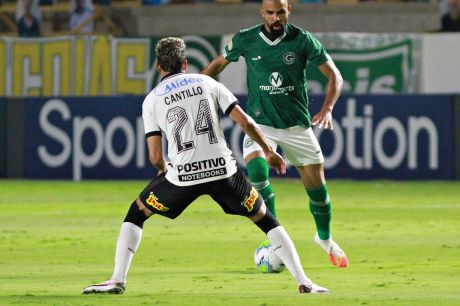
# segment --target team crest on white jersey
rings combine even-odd
[[[294,63],[295,61],[295,54],[292,52],[290,51],[283,54],[283,62],[288,65],[290,65]]]

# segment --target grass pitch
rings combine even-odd
[[[306,195],[299,182],[291,180],[273,180],[277,195],[278,217],[295,242],[307,275],[317,283],[333,290],[329,295],[299,295],[295,282],[288,272],[264,275],[254,269],[253,250],[265,237],[248,219],[225,215],[209,197],[203,197],[174,221],[156,215],[146,222],[142,241],[131,266],[126,294],[120,296],[80,294],[82,288],[90,284],[107,280],[112,274],[115,243],[121,223],[131,202],[146,183],[121,181],[102,182],[18,181],[2,180],[0,186],[0,305],[246,305],[460,305],[460,182],[329,181],[329,187],[333,204],[333,231],[335,239],[347,253],[350,266],[346,269],[336,269],[331,266],[325,253],[313,243],[314,224],[307,207]]]

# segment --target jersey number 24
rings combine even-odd
[[[191,149],[195,147],[193,140],[187,141],[182,139],[181,133],[186,124],[188,120],[188,117],[185,109],[181,107],[177,106],[168,110],[167,115],[167,119],[169,123],[175,123],[173,127],[174,138],[177,148],[178,153]],[[195,127],[194,127],[196,135],[204,134],[208,134],[209,143],[212,144],[218,142],[216,134],[214,128],[213,120],[211,114],[211,110],[207,99],[204,99],[199,102],[199,108],[197,117]]]

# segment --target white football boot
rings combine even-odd
[[[91,285],[87,287],[86,287],[82,290],[82,294],[100,293],[117,294],[123,294],[125,290],[126,285],[122,283],[118,283],[110,280],[105,282],[98,284]]]
[[[300,285],[299,288],[299,292],[301,293],[305,293],[320,294],[329,293],[330,291],[329,289],[322,287],[313,283],[306,285]]]

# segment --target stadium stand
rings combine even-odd
[[[42,36],[71,35],[80,33],[80,29],[84,27],[89,22],[95,22],[94,31],[86,34],[100,34],[123,35],[128,35],[119,24],[119,15],[115,16],[112,12],[113,9],[119,9],[134,8],[141,7],[142,3],[137,0],[119,0],[112,3],[102,0],[94,4],[94,15],[76,28],[70,30],[69,23],[69,18],[71,10],[71,6],[70,1],[47,2],[41,1],[40,7],[42,14],[41,27],[42,25]],[[0,6],[0,36],[17,36],[18,31],[15,19],[16,9],[17,5],[16,1],[4,1]],[[111,5],[106,5],[108,3]]]
[[[251,25],[256,21],[253,11],[258,9],[258,2],[241,0],[204,0],[96,0],[94,4],[95,12],[91,20],[86,21],[95,23],[94,31],[90,34],[109,34],[119,36],[133,36],[175,34],[184,34],[183,28],[191,33],[201,35],[231,33],[236,30],[235,25]],[[293,0],[295,11],[292,21],[312,31],[351,31],[360,32],[364,29],[369,32],[432,32],[440,29],[439,8],[437,0],[415,0],[411,1],[391,0]],[[70,35],[79,33],[78,29],[73,31],[69,28],[70,0],[42,0],[41,10],[42,14],[41,28],[42,36]],[[17,36],[17,30],[15,19],[16,0],[2,0],[0,7],[0,36]],[[207,27],[190,25],[192,20],[188,15],[193,15],[193,20],[207,20]],[[174,26],[170,24],[171,18],[175,18]],[[369,25],[369,20],[374,20]]]

